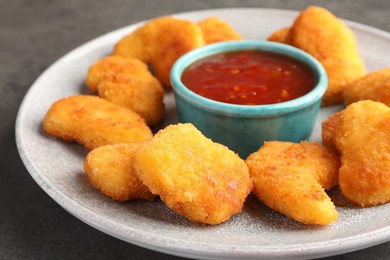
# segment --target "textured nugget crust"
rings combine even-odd
[[[124,143],[126,144],[118,144],[102,146],[89,152],[84,163],[84,169],[93,187],[101,191],[105,195],[110,197],[115,200],[124,201],[135,199],[140,199],[151,200],[155,197],[137,176],[133,168],[133,158],[135,151],[139,148],[140,144]]]
[[[365,100],[370,100],[380,102],[390,106],[390,68],[385,68],[370,73],[359,79],[350,84],[343,92],[343,100],[344,104],[348,105],[354,102]]]
[[[129,108],[143,117],[148,125],[154,125],[161,121],[164,113],[164,107],[163,100],[164,90],[160,83],[150,72],[147,65],[138,59],[132,58],[125,58],[117,56],[109,56],[97,61],[91,66],[88,72],[86,82],[91,91],[98,92],[99,96],[106,99],[115,104]]]
[[[351,201],[363,207],[382,204],[390,201],[390,108],[383,104],[378,102],[368,101],[360,101],[350,105],[342,111],[334,133],[334,140],[337,148],[341,155],[341,166],[339,174],[339,183],[342,194]]]
[[[350,28],[326,9],[318,7],[309,7],[301,13],[294,23],[290,30],[290,39],[293,45],[309,53],[319,60],[324,67],[328,75],[329,81],[328,87],[324,95],[323,100],[323,105],[330,105],[342,102],[342,92],[347,85],[365,75],[365,69],[363,61],[359,53],[355,36]]]
[[[153,134],[144,121],[138,114],[128,109],[115,105],[104,99],[99,97],[86,95],[75,95],[58,100],[52,105],[45,116],[43,123],[43,127],[44,131],[51,135],[67,141],[74,141],[81,144],[86,148],[91,150],[100,146],[107,145],[107,144],[141,142],[152,138]]]
[[[217,17],[210,17],[205,19],[198,23],[203,34],[203,38],[204,38],[206,44],[217,43],[217,42],[237,40],[242,40],[243,38],[238,32],[234,30],[234,28],[229,25],[226,21],[221,18]]]
[[[334,133],[340,117],[341,113],[342,112],[336,112],[327,118],[322,124],[322,143],[324,146],[334,150],[337,150],[334,143]]]
[[[245,162],[236,154],[223,145],[213,142],[207,138],[191,124],[170,125],[156,134],[153,139],[138,149],[134,157],[134,167],[139,177],[152,193],[158,194],[168,207],[192,221],[207,224],[219,224],[229,219],[233,215],[242,211],[244,202],[252,187],[252,183]]]
[[[145,77],[145,75],[150,75],[147,64],[138,59],[132,58],[125,59],[125,58],[119,56],[115,56],[111,55],[103,58],[95,62],[89,69],[87,74],[86,83],[92,92],[98,92],[100,84],[104,81],[117,79],[125,81],[139,75],[142,77]]]
[[[251,154],[246,161],[254,184],[253,193],[266,205],[272,209],[302,223],[324,225],[329,224],[337,220],[338,214],[334,205],[324,190],[329,189],[337,184],[338,169],[340,164],[338,156],[330,150],[315,143],[302,142],[298,144],[294,143],[272,141],[274,142],[267,142],[256,152]]]
[[[326,9],[319,7],[311,6],[301,12],[289,29],[282,29],[273,33],[268,39],[292,45],[307,52],[317,59],[324,67],[327,73],[329,81],[328,86],[323,98],[323,106],[334,105],[332,104],[342,103],[342,92],[349,84],[365,75],[366,72],[363,61],[359,53],[356,39],[354,34],[350,28],[339,19]]]
[[[140,59],[153,67],[157,77],[163,85],[170,87],[170,70],[176,60],[184,54],[194,49],[204,45],[204,41],[201,29],[196,23],[187,20],[170,17],[161,17],[148,22],[133,32],[121,39],[114,47],[114,54],[126,58],[131,57]]]
[[[289,37],[290,28],[282,28],[272,33],[267,39],[268,41],[272,41],[286,44],[290,44]]]

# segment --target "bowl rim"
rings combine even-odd
[[[174,64],[171,70],[170,77],[171,83],[175,96],[179,96],[187,102],[198,108],[219,114],[249,117],[260,116],[271,116],[278,114],[290,113],[314,104],[318,101],[321,102],[323,96],[326,90],[328,83],[328,78],[325,69],[318,60],[306,52],[295,47],[286,44],[262,40],[239,40],[235,41],[229,41],[210,44],[193,50],[180,57]],[[187,88],[181,81],[181,75],[188,66],[200,59],[216,54],[229,51],[235,51],[238,50],[257,50],[277,53],[292,57],[302,62],[310,67],[318,80],[316,86],[308,93],[298,98],[288,101],[274,104],[258,105],[245,105],[231,104],[213,100],[199,95]]]

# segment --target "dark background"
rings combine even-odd
[[[295,0],[286,1],[226,0],[133,0],[81,1],[77,0],[57,1],[0,0],[0,259],[105,259],[110,258],[123,259],[180,259],[180,258],[159,253],[126,243],[96,230],[80,221],[61,208],[35,183],[26,170],[18,154],[15,142],[15,131],[14,126],[18,108],[25,94],[33,82],[49,65],[74,48],[85,42],[110,31],[139,21],[163,15],[195,10],[228,7],[253,7],[301,10],[310,4],[324,6],[339,17],[355,21],[390,32],[390,3],[386,0],[301,1]],[[390,254],[390,242],[373,247],[339,256],[330,257],[326,259],[386,259]]]

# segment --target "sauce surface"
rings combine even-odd
[[[276,53],[252,50],[247,50],[243,51],[234,51],[206,57],[192,64],[183,72],[181,80],[186,87],[192,91],[202,96],[213,100],[231,104],[248,105],[256,105],[273,104],[288,101],[302,96],[311,91],[314,87],[317,81],[313,73],[309,67],[296,59]]]

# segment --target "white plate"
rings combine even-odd
[[[44,134],[41,129],[42,119],[52,103],[60,98],[77,93],[87,93],[84,81],[88,67],[96,60],[110,53],[115,42],[142,24],[138,23],[107,34],[83,45],[58,60],[39,77],[28,92],[20,108],[16,125],[16,136],[19,153],[29,172],[42,189],[59,204],[76,217],[101,231],[128,242],[154,250],[176,255],[188,257],[213,259],[290,258],[312,258],[338,254],[367,247],[390,240],[390,204],[366,209],[355,208],[347,205],[338,206],[339,220],[335,223],[326,227],[305,226],[276,213],[263,206],[254,197],[249,197],[242,214],[235,216],[226,223],[216,226],[202,226],[191,223],[182,217],[175,214],[160,202],[143,202],[139,201],[122,203],[115,202],[104,196],[90,186],[83,172],[83,161],[86,151],[79,145],[64,142]],[[218,9],[185,13],[176,16],[197,21],[210,16],[218,16],[224,18],[247,39],[264,39],[275,30],[290,25],[296,16],[297,12],[270,9]],[[390,52],[386,52],[390,44],[390,34],[361,24],[346,21],[356,34],[360,50],[369,71],[388,66]],[[321,110],[311,139],[320,141],[320,123],[339,106]],[[171,95],[166,95],[167,112],[164,124],[176,122],[174,101]],[[333,198],[343,201],[336,191]]]

